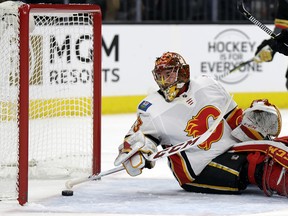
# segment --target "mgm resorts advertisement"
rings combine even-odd
[[[102,25],[102,96],[119,96],[144,95],[158,88],[153,78],[152,71],[156,58],[168,51],[180,53],[190,66],[191,79],[203,75],[215,77],[230,92],[286,92],[285,84],[286,80],[285,76],[288,63],[287,57],[276,53],[272,62],[257,63],[252,61],[229,74],[230,70],[242,63],[253,59],[258,45],[264,40],[271,37],[255,25]],[[90,28],[79,34],[70,26],[62,26],[61,31],[56,34],[43,34],[41,28],[37,29],[32,37],[35,42],[30,44],[31,69],[30,80],[34,80],[32,84],[36,86],[43,82],[49,88],[49,92],[54,91],[59,92],[63,87],[72,86],[72,95],[81,96],[90,89],[93,78],[92,40]],[[271,24],[269,28],[274,29]],[[42,71],[46,72],[41,76]]]

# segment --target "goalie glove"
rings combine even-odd
[[[281,33],[277,35],[275,39],[274,46],[271,46],[272,49],[276,52],[282,53],[283,54],[287,56],[288,56],[288,29],[282,29]]]
[[[275,54],[275,51],[273,51],[272,47],[274,47],[275,40],[274,39],[270,39],[268,40],[264,40],[257,48],[257,49],[255,53],[254,61],[257,63],[268,62],[272,61]]]
[[[272,136],[277,137],[281,130],[282,122],[281,115],[278,108],[274,105],[270,104],[267,99],[262,100],[254,100],[249,108],[243,112],[243,118],[241,123],[230,133],[240,141],[259,140],[265,139],[267,137]]]
[[[146,167],[150,169],[154,167],[155,165],[155,161],[151,162],[146,160],[145,158],[150,155],[158,151],[157,150],[156,144],[146,137],[144,135],[141,131],[139,131],[124,139],[126,140],[119,146],[118,151],[119,149],[119,153],[118,155],[114,162],[115,167],[116,166],[123,165],[127,172],[130,176],[136,176],[141,174],[142,173],[142,169]]]

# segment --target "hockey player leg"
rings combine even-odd
[[[282,196],[287,196],[288,192],[288,175],[287,171],[288,167],[288,157],[287,136],[282,139],[277,137],[277,141],[262,141],[262,143],[259,141],[254,141],[254,143],[248,142],[241,143],[237,144],[238,145],[232,148],[237,152],[252,152],[247,155],[248,165],[247,178],[251,184],[255,184],[261,189],[262,189],[267,196],[271,196],[276,193]]]
[[[242,177],[242,169],[247,163],[247,154],[229,153],[224,153],[216,158],[205,167],[201,174],[197,176],[193,182],[187,183],[180,186],[184,189],[189,192],[209,193],[220,194],[240,194],[247,186],[249,182],[245,178],[246,176]]]
[[[250,183],[258,186],[267,196],[271,196],[275,193],[283,196],[287,196],[288,188],[288,178],[287,169],[276,162],[272,157],[266,156],[262,153],[257,152],[255,153],[250,153],[247,158],[249,163],[248,168],[248,178]]]
[[[274,192],[275,192],[280,195],[288,197],[288,176],[287,169],[276,162],[272,159],[271,158],[267,158],[265,162],[263,174],[262,185],[264,193],[268,196],[272,196]]]

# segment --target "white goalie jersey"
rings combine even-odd
[[[164,148],[167,146],[175,145],[201,135],[205,132],[218,116],[231,97],[221,85],[213,79],[205,76],[190,81],[188,90],[171,102],[166,102],[162,95],[158,91],[146,97],[138,106],[138,118],[127,135],[130,135],[140,130],[149,138]],[[231,124],[236,125],[237,118],[230,117],[240,110],[232,99],[224,120],[222,120],[212,135],[205,142],[192,147],[187,151],[168,157],[170,167],[180,184],[183,184],[194,180],[195,176],[199,175],[208,163],[213,159],[226,151],[237,142],[231,135]]]

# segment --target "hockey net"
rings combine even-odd
[[[0,200],[7,199],[17,199],[22,206],[27,200],[28,178],[63,178],[96,173],[100,172],[101,108],[101,12],[99,7],[95,5],[51,5],[47,4],[31,5],[15,2],[5,2],[0,5],[0,64],[0,178]]]

